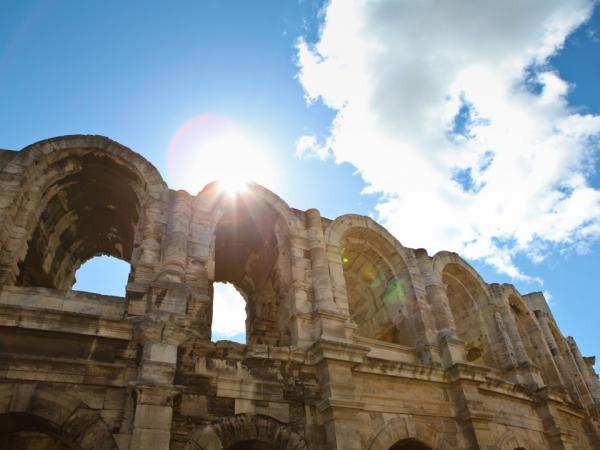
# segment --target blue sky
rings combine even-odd
[[[121,2],[6,0],[0,6],[0,148],[19,149],[38,140],[65,134],[104,134],[138,151],[158,168],[172,188],[196,189],[214,176],[203,152],[193,155],[196,172],[183,174],[190,149],[176,145],[173,137],[191,121],[210,116],[236,126],[262,146],[273,163],[255,175],[296,209],[318,208],[328,218],[351,212],[375,216],[407,246],[460,251],[489,282],[514,282],[522,293],[540,290],[549,293],[554,314],[563,332],[576,338],[584,354],[600,354],[600,288],[597,282],[600,265],[600,176],[597,168],[600,106],[600,11],[588,1],[474,2],[466,15],[464,2],[434,8],[433,3],[334,1],[235,1]],[[100,291],[121,290],[124,283],[104,264],[78,276],[78,288]]]

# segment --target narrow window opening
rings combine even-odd
[[[242,295],[232,283],[215,282],[213,285],[213,310],[212,333],[211,340],[214,342],[221,340],[228,340],[244,344],[246,344],[246,301]]]
[[[125,296],[125,290],[131,267],[127,262],[111,256],[102,255],[90,259],[80,266],[75,275],[75,282],[72,288],[74,290],[123,297]]]

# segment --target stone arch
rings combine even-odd
[[[258,183],[250,182],[245,190],[236,196],[241,197],[250,195],[262,201],[273,209],[286,225],[287,233],[294,234],[302,233],[303,225],[299,218],[294,214],[292,209],[283,199],[273,192]],[[220,191],[217,180],[208,184],[197,194],[196,198],[202,200],[204,204],[207,204],[209,209],[213,209],[213,226],[225,212],[222,199],[228,195]]]
[[[145,214],[147,209],[157,209],[167,188],[158,171],[140,155],[118,143],[102,136],[76,136],[53,138],[30,145],[17,154],[3,170],[11,194],[1,214],[5,217],[4,226],[0,230],[0,244],[3,249],[0,262],[2,284],[38,285],[66,289],[72,284],[74,273],[81,263],[102,253],[133,262],[134,255],[141,252],[152,236],[155,225]]]
[[[43,387],[36,384],[26,383],[5,384],[0,387],[0,417],[5,416],[31,417],[34,421],[46,424],[53,432],[71,445],[75,450],[117,450],[118,447],[108,427],[97,412],[91,409],[78,398],[66,392],[49,387]]]
[[[433,450],[448,450],[456,448],[449,444],[447,440],[437,432],[429,426],[421,423],[416,423],[411,415],[406,417],[398,417],[388,420],[375,431],[367,441],[367,450],[390,450],[395,445],[404,441],[414,442],[427,447]]]
[[[500,438],[496,446],[497,450],[530,450],[534,449],[539,448],[539,445],[536,445],[528,439],[523,438],[520,434],[516,434],[511,431],[506,431]]]
[[[478,272],[467,262],[456,253],[447,251],[440,251],[433,256],[433,267],[434,273],[441,275],[445,267],[450,264],[455,264],[459,266],[470,275],[483,291],[487,293],[487,284]],[[491,300],[488,295],[488,301],[491,302]]]
[[[211,222],[207,230],[211,237],[208,255],[209,265],[208,277],[211,282],[227,282],[233,284],[246,300],[246,339],[249,344],[289,345],[291,338],[289,327],[290,319],[289,293],[292,275],[291,262],[290,235],[299,233],[301,226],[299,220],[285,202],[268,190],[255,183],[251,183],[247,190],[233,197],[219,191],[217,183],[213,183],[206,186],[199,194],[200,204],[209,204],[212,209]]]
[[[308,444],[304,438],[284,424],[267,416],[248,414],[240,414],[235,416],[224,418],[196,430],[185,446],[184,450],[228,450],[237,443],[249,441],[257,441],[269,444],[276,450],[308,450]]]
[[[456,335],[465,342],[465,352],[467,361],[481,364],[492,367],[499,367],[500,365],[494,356],[493,343],[501,341],[494,320],[494,313],[496,309],[488,290],[488,286],[478,273],[465,261],[455,253],[443,251],[433,256],[433,270],[441,279],[445,287],[447,297],[456,328]]]
[[[386,229],[368,217],[350,214],[337,217],[327,228],[324,235],[330,253],[340,252],[333,261],[330,257],[330,271],[333,275],[334,289],[339,303],[339,296],[343,299],[343,304],[348,310],[351,318],[357,326],[356,334],[366,337],[411,346],[415,346],[415,337],[417,333],[415,321],[410,319],[416,314],[417,305],[414,287],[414,265],[410,254]]]
[[[509,310],[514,318],[517,329],[525,350],[530,361],[535,361],[539,359],[536,349],[539,345],[535,343],[534,334],[538,335],[541,333],[540,328],[534,313],[529,307],[518,291],[511,285],[505,285],[505,294],[504,301],[508,304]]]

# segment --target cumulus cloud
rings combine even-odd
[[[570,247],[582,250],[589,241],[600,236],[600,192],[589,184],[600,133],[600,116],[579,113],[568,104],[566,96],[571,87],[547,62],[560,49],[568,35],[590,17],[595,3],[585,0],[442,1],[331,0],[326,9],[319,39],[314,45],[300,39],[298,47],[299,78],[308,102],[321,101],[337,112],[328,136],[303,136],[298,141],[297,154],[303,157],[330,158],[355,165],[366,184],[365,191],[382,195],[375,211],[382,222],[407,246],[428,248],[431,253],[443,249],[457,250],[468,258],[484,260],[514,278],[527,278],[514,263],[514,256],[522,251],[535,261],[542,260],[550,249]]]
[[[234,286],[228,283],[214,283],[213,319],[212,326],[213,338],[219,339],[224,338],[231,338],[241,333],[245,333],[246,307],[246,302]]]

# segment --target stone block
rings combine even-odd
[[[169,406],[142,404],[138,404],[136,407],[134,425],[136,429],[166,430],[170,430],[172,417],[172,408]]]
[[[181,401],[181,414],[185,416],[201,418],[208,418],[208,404],[206,396],[202,395],[192,394],[183,394]]]
[[[130,450],[169,450],[170,438],[170,431],[167,431],[144,429],[135,429],[131,437]]]
[[[168,364],[176,364],[177,358],[177,346],[173,344],[159,343],[147,343],[144,345],[143,356],[144,361],[158,362]]]

